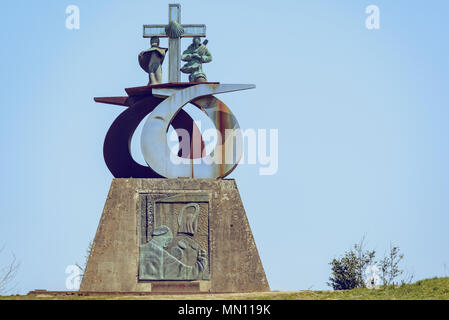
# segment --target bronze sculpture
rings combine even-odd
[[[164,61],[168,49],[159,47],[160,42],[159,37],[151,37],[151,48],[147,50],[141,52],[138,57],[140,66],[149,74],[149,81],[148,85],[155,84],[162,84],[162,65]]]
[[[202,63],[208,63],[212,61],[212,56],[210,52],[207,47],[208,40],[205,40],[202,44],[200,37],[194,37],[192,43],[183,53],[181,60],[187,62],[181,69],[182,73],[190,74],[189,79],[190,82],[207,82],[207,78],[205,74],[202,69]]]

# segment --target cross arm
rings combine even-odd
[[[181,36],[184,37],[197,37],[195,36],[202,37],[206,37],[206,25],[202,24],[182,24],[182,26],[184,29],[184,34]]]
[[[163,38],[168,37],[168,36],[165,31],[166,25],[158,24],[155,24],[151,25],[144,25],[143,28],[143,36],[144,38],[159,37]]]
[[[168,37],[167,33],[166,33],[165,29],[168,25],[158,24],[154,24],[150,25],[143,25],[143,38],[159,37],[164,38]],[[206,37],[206,25],[202,24],[184,24],[182,25],[184,32],[181,37],[196,37],[194,36],[202,37]]]

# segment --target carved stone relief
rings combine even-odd
[[[209,252],[209,194],[175,194],[169,195],[141,194],[141,214],[139,268],[139,280],[143,281],[154,280],[176,280],[189,281],[210,279]]]

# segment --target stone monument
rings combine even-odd
[[[94,98],[96,102],[122,106],[127,108],[113,123],[106,136],[103,152],[106,164],[114,177],[88,260],[80,291],[87,292],[212,293],[269,291],[269,287],[235,180],[224,179],[236,168],[243,152],[243,140],[237,120],[228,107],[214,95],[241,90],[254,89],[254,85],[208,82],[201,65],[212,60],[206,41],[202,43],[200,38],[206,36],[206,26],[181,24],[179,4],[169,4],[169,25],[144,25],[144,38],[151,38],[152,48],[139,54],[139,64],[149,75],[150,81],[147,86],[124,89],[129,94],[125,97]],[[206,153],[201,134],[194,121],[182,108],[190,103],[205,112],[217,128],[217,143],[212,153]],[[147,166],[137,163],[130,154],[130,143],[135,130],[145,120],[141,138],[141,148]],[[159,47],[159,38],[169,37],[169,74],[167,83],[162,83],[162,65],[167,50]],[[167,143],[167,133],[171,125],[179,138],[178,150],[171,150]],[[193,44],[181,55],[180,46],[182,37],[193,37]],[[180,60],[188,62],[181,71],[189,74],[189,82],[181,82]]]

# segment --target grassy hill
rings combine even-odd
[[[70,296],[53,296],[45,295],[0,297],[0,300],[70,300],[74,299],[85,300],[96,300],[100,299],[117,300],[125,299],[150,300],[246,300],[449,300],[449,278],[434,278],[432,279],[422,280],[415,283],[396,287],[391,286],[378,289],[359,289],[343,291],[309,291],[287,292],[274,292],[260,293],[238,294],[204,295],[183,295],[139,296],[90,296],[86,297]]]

